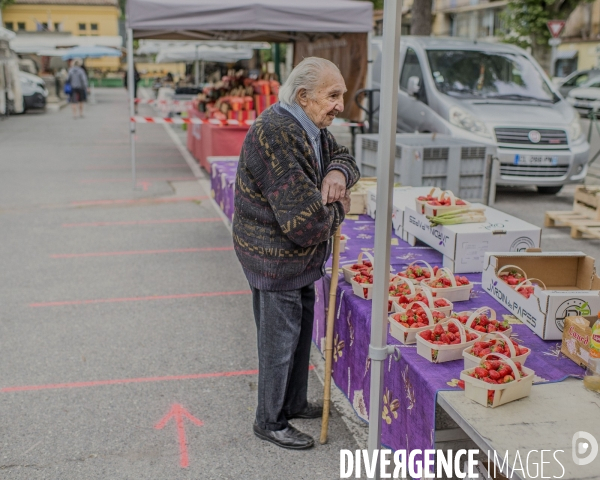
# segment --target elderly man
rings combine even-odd
[[[315,301],[314,282],[324,275],[326,262],[331,253],[331,238],[349,210],[348,189],[358,181],[359,174],[355,161],[346,148],[337,144],[331,133],[326,129],[344,108],[343,98],[345,83],[337,67],[325,59],[311,57],[303,60],[292,72],[279,94],[279,103],[266,110],[251,127],[244,142],[237,171],[233,228],[234,247],[252,290],[259,359],[258,400],[254,430],[255,436],[285,448],[302,449],[313,447],[313,438],[299,431],[287,422],[294,418],[319,418],[323,408],[307,401],[307,391],[309,361]]]

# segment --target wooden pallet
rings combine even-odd
[[[575,191],[573,209],[572,211],[547,211],[545,214],[544,227],[548,228],[557,227],[571,227],[571,237],[576,238],[591,237],[600,239],[600,187],[578,186]]]

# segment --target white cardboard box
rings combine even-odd
[[[405,187],[395,187],[393,191],[392,224],[395,234],[399,237],[406,241],[408,237],[403,228],[404,211],[407,206],[414,206],[416,198],[420,196],[429,194],[433,187],[413,187],[407,186]],[[367,213],[371,218],[375,219],[376,213],[376,198],[377,190],[375,186],[368,190],[367,197]]]
[[[408,242],[414,245],[417,238],[443,254],[443,266],[450,268],[455,273],[474,273],[483,272],[485,252],[515,252],[524,251],[529,248],[539,248],[541,239],[541,228],[500,211],[481,204],[472,204],[472,208],[484,208],[487,221],[483,223],[474,223],[432,227],[426,216],[415,211],[415,206],[406,207],[404,214],[404,231],[408,233]]]
[[[482,276],[482,285],[483,289],[523,322],[540,337],[546,340],[561,340],[565,317],[571,316],[596,314],[600,309],[600,278],[596,275],[594,259],[581,252],[558,252],[554,253],[532,252],[517,252],[513,253],[486,253],[485,266]],[[497,277],[496,271],[506,265],[515,265],[523,269],[529,278],[539,279],[546,284],[546,290],[536,286],[530,298],[526,298]]]

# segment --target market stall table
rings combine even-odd
[[[430,449],[447,438],[436,432],[435,417],[437,401],[479,446],[478,439],[485,437],[486,425],[484,419],[491,415],[499,419],[514,409],[527,411],[536,399],[545,399],[548,394],[557,402],[555,390],[563,391],[565,385],[573,385],[579,390],[584,391],[580,381],[548,385],[548,382],[558,382],[570,376],[582,376],[585,370],[560,354],[560,342],[542,340],[512,316],[503,307],[484,291],[481,285],[481,274],[466,274],[474,286],[469,301],[455,303],[454,311],[473,310],[486,305],[496,310],[499,318],[507,318],[513,325],[513,336],[533,351],[525,364],[536,372],[536,382],[543,385],[534,386],[532,396],[493,410],[473,403],[456,387],[463,365],[463,359],[434,365],[417,354],[415,345],[403,345],[388,333],[388,343],[399,347],[401,358],[396,362],[393,357],[388,357],[384,386],[382,443],[393,449]],[[333,353],[333,380],[349,400],[358,416],[368,422],[369,400],[369,377],[370,363],[368,356],[371,317],[371,302],[357,297],[341,275],[338,288]],[[360,252],[373,252],[375,222],[365,215],[348,215],[342,227],[342,233],[347,237],[346,250],[340,256],[340,266],[355,264]],[[391,262],[393,272],[404,270],[414,260],[424,260],[433,265],[442,265],[442,254],[423,244],[412,246],[395,236],[392,239]],[[216,201],[229,217],[227,205],[233,205],[233,191],[237,162],[216,160],[212,165],[212,183]],[[316,293],[315,317],[313,339],[319,349],[324,352],[326,315],[329,287],[329,276],[315,283]],[[504,444],[491,444],[502,455],[507,449]],[[568,401],[561,406],[566,409],[574,401]],[[570,428],[566,421],[560,428]],[[552,436],[550,430],[544,435]]]
[[[405,346],[388,334],[388,344],[399,345],[401,357],[398,362],[391,357],[386,360],[382,420],[382,443],[393,449],[422,450],[434,448],[436,443],[435,416],[436,396],[440,390],[458,390],[457,384],[463,365],[463,359],[434,365],[417,354],[415,345]],[[358,416],[368,422],[370,384],[369,383],[370,363],[368,357],[371,316],[371,302],[360,298],[353,293],[350,285],[340,279],[337,298],[334,338],[334,351],[333,378],[336,384],[349,400]],[[481,283],[481,274],[469,274],[465,276],[475,285],[468,301],[455,303],[454,311],[473,310],[482,306],[494,308],[501,319],[504,315],[513,323],[513,335],[533,350],[525,365],[536,372],[536,382],[560,381],[572,375],[581,376],[584,372],[582,368],[559,354],[560,342],[544,341],[515,319],[505,309],[483,290]],[[342,228],[342,233],[348,236],[346,250],[340,257],[340,265],[350,265],[356,262],[358,254],[362,251],[373,253],[374,221],[366,216],[348,217]],[[391,258],[392,270],[399,271],[415,260],[425,260],[433,265],[441,265],[442,257],[440,253],[422,244],[412,247],[395,236],[392,240]],[[325,311],[330,280],[326,277],[316,284],[317,297],[313,338],[320,350],[324,351],[325,323]],[[467,401],[462,391],[455,394]],[[477,405],[482,413],[490,409]],[[496,410],[501,411],[507,407],[503,406]]]
[[[235,181],[238,163],[236,160],[217,160],[210,162],[211,168],[210,172],[211,176],[211,196],[219,206],[231,223],[233,219],[234,207],[234,199]]]
[[[508,452],[508,463],[512,471],[517,449],[526,473],[527,453],[532,452],[528,462],[531,475],[524,476],[522,472],[515,470],[509,478],[515,479],[536,478],[560,478],[564,480],[596,479],[600,477],[600,457],[587,465],[576,465],[573,461],[573,445],[571,441],[575,433],[580,431],[589,432],[597,437],[600,430],[600,395],[585,390],[580,380],[568,379],[563,382],[539,385],[534,387],[530,396],[519,401],[510,403],[496,409],[484,409],[474,402],[465,398],[462,392],[443,391],[438,394],[438,403],[469,436],[483,452],[498,452],[499,463],[503,463],[504,455]],[[545,454],[543,475],[534,475],[536,467],[533,462],[541,463],[540,450],[549,450]],[[560,464],[552,457],[555,451]]]

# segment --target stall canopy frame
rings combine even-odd
[[[134,85],[133,39],[261,41],[280,42],[311,41],[328,36],[333,36],[345,33],[364,33],[366,37],[372,30],[373,16],[373,3],[368,1],[348,0],[304,0],[300,2],[291,0],[127,0],[127,33],[128,85]],[[132,179],[134,189],[136,184],[135,147],[135,122],[130,120],[130,131]],[[130,119],[134,116],[133,88],[129,88],[129,103]]]

